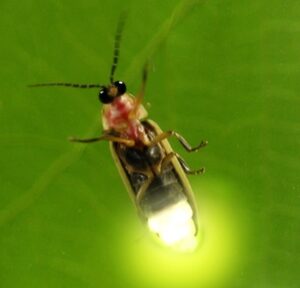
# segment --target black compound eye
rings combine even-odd
[[[101,89],[99,93],[99,100],[104,104],[108,104],[113,102],[113,97],[109,96],[108,93],[108,89],[105,87]]]
[[[116,81],[115,83],[114,81],[114,86],[117,88],[118,92],[118,96],[119,96],[123,95],[126,91],[126,86],[124,82],[120,81]]]

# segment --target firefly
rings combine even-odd
[[[60,86],[76,88],[99,88],[98,96],[102,106],[101,116],[103,127],[103,134],[94,138],[82,139],[75,137],[70,138],[71,142],[90,143],[104,140],[109,142],[111,153],[124,183],[141,219],[163,244],[179,250],[192,250],[197,244],[197,236],[199,229],[196,203],[192,189],[186,174],[194,175],[204,173],[204,167],[193,171],[181,156],[171,148],[168,138],[175,137],[187,152],[195,152],[207,145],[207,141],[201,141],[199,145],[193,147],[178,133],[172,130],[163,132],[155,122],[147,118],[148,114],[143,104],[148,72],[148,64],[145,65],[142,75],[142,83],[139,91],[135,97],[127,91],[126,84],[122,81],[115,81],[114,76],[119,58],[119,50],[124,23],[122,17],[118,24],[115,38],[113,62],[111,68],[108,85],[94,84],[50,83],[34,84],[29,87]]]

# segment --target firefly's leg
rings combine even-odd
[[[142,82],[140,90],[136,97],[137,99],[138,104],[141,104],[144,96],[146,84],[148,76],[148,63],[147,63],[144,65],[142,77]]]
[[[178,160],[185,173],[188,174],[192,175],[203,174],[205,170],[204,168],[201,168],[197,170],[191,170],[187,163],[183,160],[180,155],[175,152],[170,152],[172,153],[167,154],[163,159],[160,166],[160,171],[163,171],[168,164],[169,164],[173,157],[176,157]]]
[[[142,77],[142,82],[140,90],[136,96],[135,99],[135,106],[133,110],[131,111],[131,115],[133,118],[137,116],[136,115],[140,106],[142,102],[144,97],[146,84],[147,80],[148,72],[148,64],[147,62],[144,66]]]
[[[97,137],[93,138],[81,139],[75,137],[71,137],[70,136],[69,141],[74,142],[86,143],[90,143],[104,140],[114,142],[120,143],[124,144],[129,147],[133,147],[135,145],[135,141],[134,140],[126,139],[123,138],[110,135],[104,135]]]
[[[154,175],[149,171],[146,173],[147,179],[143,184],[139,190],[136,196],[136,201],[138,205],[137,205],[139,208],[139,205],[144,196],[146,191],[147,191],[147,189],[151,183],[154,177]],[[145,173],[145,172],[146,171],[142,172]]]
[[[168,138],[172,136],[175,136],[182,146],[184,147],[186,151],[191,152],[195,152],[199,150],[200,148],[204,147],[209,143],[206,141],[200,141],[202,142],[198,145],[194,147],[190,147],[192,146],[178,133],[174,131],[171,130],[169,131],[164,132],[157,136],[151,141],[150,146],[154,145],[162,141],[163,140]]]

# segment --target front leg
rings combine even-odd
[[[208,143],[207,141],[200,141],[202,142],[198,145],[194,147],[193,147],[189,144],[185,138],[175,131],[170,130],[162,133],[158,135],[153,139],[149,145],[150,146],[157,144],[162,141],[172,136],[174,136],[185,149],[188,152],[196,152],[201,148],[205,147]]]
[[[135,146],[135,141],[131,139],[127,139],[115,136],[108,134],[104,134],[100,136],[93,138],[82,139],[74,137],[70,137],[69,140],[69,141],[73,142],[86,143],[91,143],[100,141],[104,140],[119,143],[124,144],[129,147],[131,147]]]

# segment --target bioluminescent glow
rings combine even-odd
[[[178,253],[176,249],[169,249],[175,244],[165,245],[158,245],[149,234],[147,230],[157,231],[167,243],[182,243],[181,238],[188,242],[186,235],[192,235],[195,227],[187,225],[191,219],[191,211],[184,199],[175,205],[168,208],[164,213],[155,215],[144,229],[136,219],[136,215],[132,212],[126,223],[121,225],[124,229],[121,235],[119,244],[116,248],[116,264],[119,260],[125,265],[119,265],[125,279],[130,283],[135,283],[136,287],[178,288],[185,287],[230,287],[229,282],[242,272],[245,261],[245,252],[248,244],[246,238],[250,228],[245,216],[247,212],[242,203],[237,199],[241,191],[228,183],[205,178],[192,180],[192,185],[197,198],[199,228],[196,239],[200,242],[191,253]],[[182,227],[179,223],[185,223],[187,228],[174,232],[173,227]],[[172,228],[165,230],[166,225]]]
[[[162,241],[168,246],[172,246],[176,249],[185,251],[188,250],[192,250],[196,247],[197,243],[195,235],[196,231],[196,227],[193,218],[193,212],[188,202],[184,199],[179,202],[160,211],[151,216],[148,221],[148,225],[151,231],[157,234]]]

